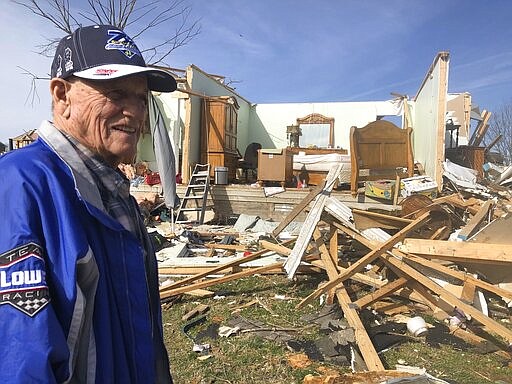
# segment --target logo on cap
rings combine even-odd
[[[65,70],[68,71],[72,70],[73,68],[72,54],[72,50],[68,47],[67,46],[64,52],[65,60]]]
[[[123,32],[119,30],[109,30],[108,35],[112,36],[107,42],[105,46],[105,50],[118,50],[122,52],[126,57],[131,58],[136,55],[141,55],[140,52],[134,42]]]

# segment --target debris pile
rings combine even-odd
[[[446,334],[472,344],[487,345],[488,349],[511,360],[512,329],[503,324],[511,320],[512,292],[512,242],[509,235],[511,196],[508,190],[495,184],[479,185],[464,168],[447,162],[445,166],[446,183],[442,195],[433,199],[421,194],[412,194],[401,201],[401,209],[395,215],[352,209],[329,195],[340,169],[333,168],[322,185],[311,193],[280,223],[262,223],[259,218],[243,216],[231,229],[219,228],[202,232],[197,226],[195,234],[180,233],[188,245],[192,243],[202,248],[202,255],[210,260],[205,266],[183,267],[182,274],[188,277],[162,284],[160,294],[164,302],[184,293],[201,292],[208,295],[207,287],[248,276],[265,273],[286,273],[291,280],[298,273],[321,273],[328,279],[296,305],[297,311],[315,300],[321,300],[329,310],[336,306],[342,315],[321,320],[321,314],[306,321],[315,322],[325,329],[328,336],[318,344],[306,345],[293,338],[293,333],[283,329],[269,329],[264,324],[248,325],[248,320],[239,317],[227,326],[238,331],[257,332],[281,341],[294,351],[320,351],[322,358],[352,365],[354,371],[386,371],[378,353],[408,337],[428,337],[431,326],[425,321],[424,312],[444,322]],[[180,275],[180,267],[170,267],[161,262],[160,274]],[[369,326],[366,318],[370,315],[381,317],[381,327]],[[293,221],[304,208],[309,210],[302,226]],[[391,334],[397,336],[389,340],[385,338]],[[249,232],[256,226],[260,231]],[[183,249],[175,254],[184,255]]]

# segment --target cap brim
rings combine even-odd
[[[171,92],[176,90],[177,84],[173,76],[167,71],[155,68],[130,65],[114,64],[110,64],[93,67],[82,71],[73,73],[74,76],[85,79],[96,80],[106,80],[120,78],[132,75],[143,74],[147,77],[148,84],[148,88],[153,91],[162,92]]]

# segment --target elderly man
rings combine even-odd
[[[156,259],[136,203],[129,193],[129,182],[116,168],[122,162],[131,162],[136,154],[137,143],[146,120],[148,90],[170,92],[176,89],[175,79],[167,72],[146,66],[138,48],[126,34],[113,26],[101,25],[80,28],[60,41],[51,69],[50,91],[52,98],[53,122],[44,121],[38,131],[39,139],[33,144],[0,157],[0,210],[2,214],[0,237],[0,339],[4,348],[0,362],[0,383],[63,382],[100,383],[172,383],[167,354],[163,342]]]

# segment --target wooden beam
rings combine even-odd
[[[433,86],[437,87],[438,94],[437,97],[437,107],[433,107],[437,112],[436,120],[437,124],[437,136],[433,138],[436,145],[436,153],[437,157],[435,160],[435,173],[434,178],[437,184],[439,192],[441,191],[443,186],[443,163],[445,160],[445,141],[446,125],[445,120],[446,116],[448,85],[448,72],[449,52],[442,52],[438,54],[439,56],[439,83]]]
[[[500,133],[496,138],[492,140],[490,144],[485,147],[485,153],[489,152],[503,137],[502,133],[501,135]]]
[[[190,163],[191,149],[191,130],[192,108],[192,98],[185,99],[185,111],[186,111],[184,127],[183,135],[182,148],[182,161],[181,172],[183,183],[187,184],[190,180],[192,163]],[[187,70],[187,78],[191,79],[192,72]],[[198,108],[201,110],[202,107]]]
[[[481,115],[482,119],[478,124],[474,132],[469,141],[469,145],[472,146],[478,147],[481,143],[486,132],[488,128],[488,122],[491,116],[491,112],[484,110]]]
[[[470,282],[477,287],[507,299],[512,300],[512,292],[476,278],[470,274],[449,268],[443,265],[421,257],[409,254],[400,253],[400,256],[431,269],[439,272],[445,275],[450,276],[459,280],[463,283]],[[398,253],[398,250],[394,251]]]
[[[407,284],[407,279],[403,278],[399,278],[391,282],[390,282],[381,288],[364,296],[353,303],[360,308],[364,308],[383,298],[388,296],[397,290],[403,287]]]
[[[491,331],[500,336],[506,339],[508,343],[512,343],[512,330],[509,329],[490,318],[475,308],[465,303],[450,292],[446,290],[429,278],[394,256],[386,253],[381,257],[404,273],[408,275],[409,279],[415,280],[426,288],[438,295],[441,299],[455,308],[456,307],[463,311],[466,314],[472,316],[473,319],[487,327]]]
[[[335,287],[345,280],[349,278],[357,272],[361,271],[364,267],[378,258],[383,253],[394,247],[396,243],[402,240],[412,231],[424,225],[430,218],[430,212],[426,212],[390,238],[384,243],[373,249],[367,254],[354,263],[343,272],[339,274],[337,278],[332,280],[328,283],[316,290],[298,304],[298,308],[302,307],[330,289]]]
[[[185,286],[182,286],[169,290],[170,289],[160,290],[160,297],[161,299],[173,296],[180,294],[185,293],[192,290],[204,288],[249,276],[266,272],[270,270],[282,268],[282,262],[277,262],[265,266],[253,268],[240,272],[228,275],[213,279],[206,280]],[[305,258],[307,260],[310,258],[316,258],[316,256],[309,256]]]
[[[164,287],[160,288],[160,293],[167,291],[172,290],[176,288],[193,282],[208,276],[213,275],[220,272],[247,262],[255,260],[270,252],[272,252],[267,249],[263,249],[248,256],[240,258],[231,262],[209,269],[209,270],[195,275],[178,281],[174,283]],[[291,239],[284,242],[283,244],[288,244],[295,240]]]
[[[291,253],[291,249],[286,247],[285,245],[272,243],[266,240],[260,240],[259,242],[260,246],[266,249],[266,250],[270,250],[280,254],[283,255],[287,256]],[[287,243],[290,244],[289,240]]]
[[[206,248],[215,249],[227,250],[244,251],[248,250],[247,246],[245,245],[222,244],[219,243],[205,243],[204,245]]]
[[[367,228],[375,227],[393,229],[400,229],[411,223],[414,220],[384,214],[375,212],[367,211],[356,209],[352,209],[352,215],[353,215],[356,228],[360,230]]]
[[[454,307],[458,307],[465,313],[471,315],[477,321],[485,326],[491,331],[505,338],[509,344],[512,343],[512,331],[488,317],[473,307],[465,303],[423,274],[420,273],[406,263],[402,256],[404,254],[396,249],[386,253],[381,256],[387,263],[395,267],[394,271],[400,270],[400,274],[405,274],[407,279],[417,282],[436,294],[444,301]],[[354,238],[369,248],[376,245],[374,242],[366,238],[353,229],[340,225],[340,229],[344,230],[349,234],[353,235]]]
[[[376,351],[356,310],[352,304],[349,296],[344,286],[342,286],[336,291],[336,295],[341,308],[348,323],[354,329],[356,341],[358,347],[369,371],[381,371],[385,369]],[[338,271],[335,263],[327,248],[321,239],[320,232],[315,228],[314,236],[316,241],[319,246],[320,253],[326,269],[329,279],[338,277]]]
[[[457,236],[459,238],[465,241],[473,235],[482,223],[488,216],[489,212],[492,208],[494,204],[494,200],[487,200],[477,213],[475,214],[461,230]]]
[[[512,263],[512,244],[494,244],[471,242],[460,242],[437,240],[432,240],[409,238],[405,238],[399,248],[402,252],[420,255],[426,257],[453,261],[456,262],[467,262],[491,264],[495,264],[499,265]]]

